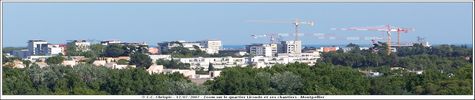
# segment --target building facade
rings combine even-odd
[[[171,48],[176,47],[177,47],[181,46],[190,50],[194,50],[199,49],[204,51],[209,54],[214,54],[219,53],[219,49],[220,51],[222,47],[221,41],[219,40],[204,40],[202,41],[196,41],[192,42],[182,41],[175,41],[158,43],[159,48],[161,52],[168,52]]]
[[[48,44],[47,48],[45,49],[47,50],[46,55],[54,55],[63,54],[64,56],[63,51],[64,48],[62,47],[58,44]]]
[[[28,47],[27,47],[29,52],[28,55],[45,55],[47,52],[48,42],[44,40],[29,40],[28,43]]]
[[[74,40],[68,43],[69,44],[76,46],[76,50],[81,51],[86,51],[91,50],[89,48],[91,44],[92,43],[85,41],[87,40]]]
[[[100,45],[105,45],[116,44],[123,43],[121,41],[117,40],[105,40],[107,41],[103,41],[99,42],[102,44]]]
[[[257,56],[264,56],[269,57],[274,56],[274,52],[273,52],[275,48],[273,50],[272,44],[250,44],[252,45],[248,45],[246,46],[246,50],[250,55]],[[274,46],[276,46],[275,44]]]
[[[197,41],[201,44],[199,45],[204,48],[204,52],[205,51],[209,54],[214,54],[219,53],[219,49],[220,51],[222,47],[222,44],[220,40],[204,40],[202,41]]]
[[[281,46],[282,52],[280,53],[301,53],[302,47],[301,41],[283,41],[281,42],[282,48]]]
[[[29,52],[28,49],[23,49],[21,50],[15,50],[10,52],[11,55],[21,58],[23,58],[23,59],[28,57],[29,56]]]
[[[199,57],[195,57],[193,58],[174,58],[176,59],[183,63],[187,63],[191,65],[189,66],[192,68],[203,68],[207,70],[207,69],[209,66],[209,64],[213,64],[213,67],[216,69],[222,69],[227,67],[246,66],[247,66],[247,63],[245,57],[211,57],[207,58]]]

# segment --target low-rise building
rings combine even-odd
[[[149,74],[158,73],[162,73],[164,69],[164,66],[162,65],[158,65],[154,64],[150,66],[147,70],[147,72],[151,73]]]
[[[36,55],[31,55],[33,56],[29,56],[25,59],[28,60],[29,60],[33,62],[38,61],[44,61],[48,58],[53,56],[49,55],[42,56]]]
[[[195,78],[196,76],[195,70],[187,69],[165,69],[164,68],[163,73],[173,74],[171,73],[179,73],[188,78]]]
[[[104,60],[95,60],[93,63],[93,65],[98,66],[105,66],[106,65],[106,61]]]
[[[121,59],[130,61],[130,57],[128,56],[121,56],[117,57],[107,57],[99,58],[104,60],[108,63],[112,62],[116,62],[120,60],[121,60]]]
[[[117,44],[123,43],[121,42],[123,41],[115,40],[105,40],[107,41],[103,41],[99,42],[103,45]]]
[[[247,54],[246,50],[234,49],[231,49],[227,50],[221,50],[220,49],[219,54],[229,55],[238,56],[243,56]]]
[[[46,55],[55,55],[62,54],[64,50],[62,49],[65,49],[58,44],[48,44],[47,48],[44,48],[47,50]]]
[[[76,50],[81,51],[86,51],[90,50],[89,48],[91,44],[91,43],[85,40],[74,40],[68,43],[69,44],[72,46],[76,46]]]
[[[59,44],[59,48],[60,47],[62,51],[60,52],[64,55],[67,55],[67,45],[65,44]]]
[[[108,63],[104,66],[106,67],[114,69],[124,69],[128,67],[132,68],[136,68],[136,65],[120,65],[114,62],[109,62],[111,63]]]
[[[219,70],[215,71],[210,71],[209,74],[210,78],[215,78],[220,76],[221,75],[221,71]]]
[[[171,60],[171,55],[149,55],[149,56],[152,60],[155,64],[156,59],[157,60],[160,59]]]
[[[190,50],[194,50],[199,49],[206,52],[206,53],[210,54],[214,54],[219,53],[219,51],[222,47],[221,41],[219,40],[205,40],[201,41],[195,41],[191,42],[183,41],[175,41],[158,43],[159,48],[162,53],[164,52],[168,52],[171,48],[176,47],[177,47],[181,46]]]
[[[76,65],[78,63],[74,60],[66,60],[61,63],[66,66],[71,66],[72,67]]]
[[[191,65],[189,66],[192,68],[203,68],[207,70],[207,69],[209,66],[209,64],[213,64],[213,67],[216,69],[222,69],[226,67],[244,66],[248,66],[247,65],[245,57],[211,57],[207,58],[199,57],[195,57],[193,58],[175,58],[178,60],[183,63],[187,63]]]
[[[374,72],[372,71],[370,72],[369,72],[368,76],[373,77],[378,77],[383,75],[383,73],[378,72]]]
[[[337,47],[320,47],[320,51],[323,52],[335,52],[341,48]]]
[[[159,49],[155,47],[150,47],[149,49],[148,47],[148,52],[152,55],[160,54],[159,53]]]
[[[255,56],[255,57],[248,58],[248,63],[254,66],[255,67],[260,68],[272,66],[276,64],[287,64],[297,62],[304,63],[310,65],[315,65],[318,58],[319,59],[320,57],[318,52],[313,52],[311,53],[301,53],[297,54],[293,53],[279,53],[278,56],[274,57]]]
[[[15,61],[5,63],[4,67],[5,66],[10,66],[14,68],[25,68],[25,66],[22,61],[18,60],[13,60]]]
[[[23,49],[21,50],[14,50],[10,52],[11,55],[24,59],[28,57],[29,56],[29,52],[28,49]]]

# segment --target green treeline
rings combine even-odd
[[[430,47],[424,47],[420,44],[416,44],[411,47],[404,47],[398,48],[397,52],[393,53],[390,55],[386,55],[385,45],[381,46],[377,46],[373,47],[368,50],[359,50],[358,46],[349,45],[346,47],[353,47],[356,49],[346,52],[341,51],[325,53],[321,54],[320,62],[329,63],[336,65],[349,66],[355,68],[381,68],[381,66],[401,67],[412,70],[417,70],[434,69],[443,71],[448,72],[454,72],[460,67],[467,65],[472,65],[472,49],[465,46],[446,45],[442,45]]]
[[[3,67],[3,87],[2,85],[4,95],[105,95],[109,94],[114,95],[137,95],[141,94],[168,95],[177,95],[200,94],[208,94],[207,90],[202,86],[195,85],[189,80],[179,73],[167,74],[154,74],[150,75],[144,68],[129,68],[120,70],[103,67],[97,67],[90,65],[83,64],[72,67],[74,68],[58,65],[54,65],[40,69],[37,65],[35,65],[22,69],[7,67]]]
[[[220,77],[213,81],[209,81],[205,84],[209,86],[209,90],[214,94],[235,95],[243,95],[286,94],[313,95],[317,94],[322,95],[407,95],[409,94],[426,95],[430,94],[435,95],[445,94],[443,95],[459,95],[463,94],[468,95],[472,93],[472,79],[471,75],[472,66],[468,65],[464,66],[459,69],[451,76],[445,73],[441,73],[436,70],[426,70],[423,74],[419,75],[412,73],[399,70],[388,71],[385,75],[378,77],[369,77],[360,72],[356,69],[350,67],[328,64],[319,64],[315,66],[309,66],[305,64],[295,63],[294,64],[282,65],[277,65],[270,68],[257,69],[249,68],[237,68],[239,67],[225,69]]]
[[[94,66],[90,64],[82,64],[71,67],[59,65],[52,65],[48,67],[40,68],[35,64],[22,69],[3,66],[2,88],[5,95],[64,94],[86,95],[91,94],[134,95],[179,95],[202,94],[231,95],[289,94],[306,95],[472,95],[473,66],[472,49],[462,46],[444,45],[429,47],[418,46],[398,48],[398,52],[386,56],[383,45],[365,50],[354,49],[346,52],[340,51],[327,53],[323,53],[317,64],[312,66],[301,63],[294,63],[263,68],[241,67],[232,67],[223,69],[220,76],[201,85],[194,84],[189,79],[178,73],[168,74],[148,74],[144,67],[130,68],[120,70]],[[177,62],[160,60],[156,61],[170,67],[184,66]],[[380,72],[382,76],[369,76],[363,72],[374,71]],[[136,61],[141,61],[142,57],[137,54]],[[398,66],[405,69],[392,69]],[[415,72],[423,70],[422,75]],[[359,48],[358,46],[353,45],[348,47]]]
[[[340,95],[344,94],[351,95],[369,94],[380,95],[421,94],[443,94],[447,95],[458,94],[472,94],[472,66],[468,65],[461,67],[451,75],[435,70],[426,70],[422,75],[398,70],[389,71],[382,76],[378,77],[369,77],[355,69],[343,66],[328,64],[319,64],[315,66],[309,66],[305,64],[297,63],[285,65],[276,65],[272,67],[258,69],[247,67],[236,67],[224,69],[221,76],[212,81],[208,81],[203,85],[196,85],[182,75],[177,73],[171,74],[149,74],[142,68],[132,68],[120,70],[101,67],[96,67],[89,65],[78,65],[72,68],[63,66],[54,65],[49,67],[40,68],[35,65],[22,69],[3,67],[3,93],[7,95],[15,94],[18,95],[49,94],[82,94],[86,95],[91,94],[134,95],[148,95],[163,94],[176,95],[180,94],[184,95],[191,94],[233,94],[237,95],[241,94],[245,95],[272,94],[299,94]]]

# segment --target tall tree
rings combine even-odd
[[[47,58],[46,63],[49,64],[60,64],[65,60],[64,57],[63,57],[59,55],[57,56],[55,56]]]
[[[104,53],[105,53],[105,56],[112,57],[116,57],[124,55],[125,51],[123,46],[118,44],[112,44],[108,46],[107,46]]]
[[[136,67],[141,67],[147,69],[152,65],[152,60],[148,55],[141,53],[136,53],[134,55],[133,53],[130,57],[130,61],[129,64],[136,65]]]

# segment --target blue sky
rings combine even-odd
[[[53,43],[64,43],[68,40],[77,39],[86,39],[105,40],[114,39],[131,42],[146,42],[155,46],[157,42],[176,40],[191,40],[220,39],[226,45],[258,43],[268,42],[268,38],[261,38],[255,39],[250,37],[251,34],[280,33],[290,33],[294,31],[293,24],[252,22],[248,20],[291,20],[297,18],[316,21],[315,27],[301,26],[301,32],[305,34],[301,37],[304,44],[345,44],[350,43],[369,44],[370,40],[346,40],[350,37],[385,37],[384,33],[367,31],[346,31],[330,30],[334,28],[340,28],[356,26],[376,26],[388,24],[405,27],[415,28],[414,32],[401,34],[401,40],[408,42],[415,41],[417,36],[424,37],[433,44],[472,44],[472,7],[470,3],[193,3],[76,3],[4,3],[3,14],[3,42],[4,46],[25,46],[28,39],[43,39]],[[336,39],[319,38],[312,33],[323,33]],[[292,34],[288,37],[284,37],[284,40],[293,39]],[[396,34],[392,38],[396,40]]]

